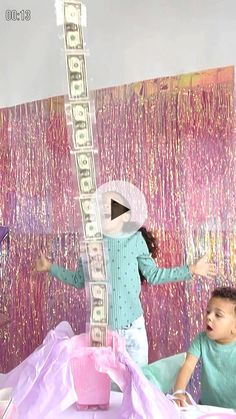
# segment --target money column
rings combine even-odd
[[[82,3],[75,1],[64,1],[63,6],[63,33],[65,49],[65,58],[67,71],[68,91],[68,102],[65,107],[68,128],[68,132],[71,137],[72,151],[75,164],[75,172],[79,193],[78,197],[82,216],[84,243],[84,247],[86,251],[83,255],[82,262],[85,268],[86,297],[89,308],[88,325],[90,339],[89,346],[105,346],[106,342],[108,319],[108,288],[106,264],[107,260],[105,254],[101,226],[99,208],[96,198],[96,191],[98,166],[95,163],[95,157],[96,151],[93,140],[90,103],[89,99],[86,66],[86,52],[84,48],[84,44],[83,27],[86,19],[85,14],[86,12],[85,7]]]

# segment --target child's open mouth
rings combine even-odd
[[[211,326],[207,325],[207,331],[212,331],[213,330]]]

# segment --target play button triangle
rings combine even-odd
[[[111,220],[113,220],[125,213],[131,210],[128,208],[116,201],[112,199],[111,200]]]

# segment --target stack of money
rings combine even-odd
[[[83,4],[75,0],[64,1],[64,20],[63,24],[65,53],[65,58],[67,73],[68,91],[69,101],[66,105],[66,112],[67,122],[70,127],[68,131],[72,137],[72,153],[75,159],[76,178],[79,189],[79,199],[81,211],[83,228],[83,232],[86,250],[86,260],[88,267],[88,274],[86,278],[87,299],[90,307],[89,314],[89,333],[91,346],[105,346],[107,333],[108,319],[108,302],[107,261],[104,249],[99,208],[97,201],[94,194],[96,190],[97,180],[96,168],[94,156],[95,152],[92,131],[91,115],[90,104],[88,94],[88,88],[86,66],[86,55],[82,23],[84,20],[84,14],[85,9]]]

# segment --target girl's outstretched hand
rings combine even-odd
[[[35,268],[37,272],[49,272],[51,267],[51,262],[47,259],[43,253],[44,252],[40,252],[40,256],[36,259]]]
[[[192,275],[198,275],[206,277],[209,279],[216,276],[217,273],[215,264],[208,262],[207,257],[207,255],[204,255],[203,257],[198,260],[195,264],[191,265],[190,265],[189,269]]]

